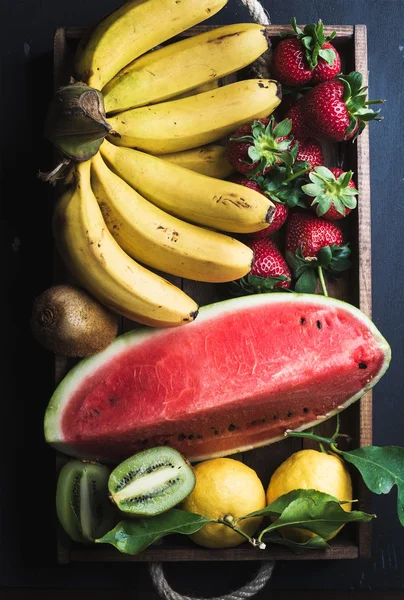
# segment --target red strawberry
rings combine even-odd
[[[305,57],[305,49],[301,41],[296,38],[289,38],[280,41],[273,52],[271,73],[273,77],[284,85],[294,86],[298,86],[306,84],[312,79],[312,73]]]
[[[254,240],[266,238],[272,234],[277,231],[283,226],[287,219],[289,212],[288,207],[284,204],[276,202],[275,205],[275,210],[272,222],[270,224],[267,228],[260,231],[249,234],[249,238]]]
[[[244,295],[258,293],[268,292],[281,289],[289,289],[291,281],[291,273],[285,260],[275,243],[271,239],[264,239],[251,241],[246,243],[253,250],[254,256],[253,265],[250,272],[247,276],[232,283],[232,290],[237,295]]]
[[[311,183],[302,186],[303,192],[310,196],[309,203],[318,216],[322,217],[328,220],[336,220],[341,219],[348,215],[352,209],[356,207],[356,199],[354,196],[358,193],[352,178],[352,171],[346,172],[338,168],[332,168],[320,167],[313,170],[309,175]]]
[[[298,152],[296,158],[296,162],[308,162],[312,169],[318,166],[324,165],[324,156],[322,150],[321,144],[317,140],[313,139],[296,139],[296,142],[298,142]]]
[[[252,173],[256,174],[269,171],[273,166],[284,162],[283,156],[288,150],[292,140],[288,137],[291,130],[291,123],[285,120],[277,124],[273,116],[269,119],[261,119],[253,121],[252,124],[245,125],[236,130],[230,138],[227,148],[227,158],[231,165],[238,171],[243,174]]]
[[[256,240],[246,244],[253,250],[254,256],[253,265],[250,274],[256,276],[265,278],[272,277],[285,277],[289,279],[289,281],[286,280],[278,282],[274,287],[287,288],[289,287],[291,274],[287,264],[274,241],[267,239]]]
[[[304,138],[313,137],[309,128],[305,124],[304,119],[304,115],[302,111],[302,105],[303,98],[290,108],[286,113],[285,118],[291,120],[292,124],[292,129],[291,131],[294,137],[299,139]]]
[[[275,210],[273,218],[269,226],[262,230],[249,234],[249,239],[262,239],[267,237],[279,229],[285,222],[287,218],[289,210],[285,205],[279,203],[275,203]],[[236,174],[228,178],[229,180],[259,192],[268,197],[261,189],[260,185],[255,180],[246,178],[241,175]]]
[[[296,254],[300,247],[302,258],[315,258],[322,247],[334,245],[341,246],[343,241],[343,237],[341,229],[337,225],[326,220],[309,214],[305,212],[296,211],[291,214],[288,220],[286,238],[286,250]]]
[[[368,121],[373,119],[380,120],[377,116],[379,111],[374,111],[367,107],[366,96],[365,92],[367,88],[362,86],[362,75],[357,72],[353,72],[348,75],[340,76],[338,80],[319,84],[307,93],[301,101],[301,114],[303,118],[303,123],[312,130],[312,137],[327,139],[334,141],[344,141],[360,134]],[[383,101],[371,101],[375,103]]]
[[[324,295],[328,295],[325,284],[323,270],[324,269],[336,274],[350,267],[351,263],[348,259],[350,252],[349,246],[343,245],[343,238],[342,231],[336,224],[303,211],[295,211],[287,221],[286,246],[286,259],[296,279],[295,291],[299,292],[314,293],[317,283],[317,277],[319,277]]]
[[[335,37],[335,31],[328,37],[324,37],[324,28],[320,19],[317,24],[306,25],[303,31],[297,27],[296,19],[292,18],[291,22],[297,37],[285,39],[279,42],[273,54],[272,65],[272,75],[284,85],[299,86],[309,83],[317,83],[333,79],[340,71],[341,64],[339,54],[329,41]]]

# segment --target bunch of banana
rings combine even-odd
[[[90,177],[91,161],[77,163],[73,176],[74,182],[71,188],[60,197],[55,208],[53,218],[53,228],[56,244],[67,266],[85,289],[101,302],[119,314],[144,324],[159,327],[169,327],[181,325],[192,321],[198,314],[198,305],[179,288],[135,262],[126,254],[115,240],[107,228],[97,201],[92,190]]]
[[[110,130],[95,156],[76,165],[70,175],[70,188],[59,200],[55,209],[53,224],[56,243],[68,267],[86,289],[107,306],[126,317],[151,326],[168,327],[192,322],[199,308],[183,291],[153,271],[204,282],[225,282],[243,277],[250,271],[253,258],[251,249],[226,233],[250,233],[269,227],[275,208],[267,196],[224,179],[232,173],[224,146],[217,142],[244,124],[271,114],[281,101],[281,88],[277,82],[269,79],[250,79],[219,85],[222,78],[249,65],[269,48],[264,26],[254,24],[229,25],[156,48],[174,36],[214,14],[226,4],[226,0],[131,0],[103,20],[80,42],[75,59],[76,78],[100,92],[105,112],[93,111],[97,122],[105,116]],[[87,110],[87,118],[93,115],[91,105]]]

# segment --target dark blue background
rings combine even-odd
[[[2,160],[1,235],[2,308],[0,312],[2,357],[0,464],[0,586],[135,589],[145,599],[154,597],[145,564],[57,566],[55,562],[53,489],[53,454],[42,441],[42,418],[52,387],[52,357],[31,341],[28,327],[32,298],[51,283],[52,253],[50,236],[51,192],[36,179],[37,169],[48,170],[52,165],[49,149],[42,139],[43,122],[52,87],[52,35],[57,26],[90,26],[121,3],[113,0],[70,0],[66,2],[51,0],[3,0],[1,7],[2,84],[0,93],[2,124],[0,139]],[[403,285],[403,259],[404,185],[403,100],[404,35],[402,31],[404,4],[401,0],[288,0],[265,0],[264,5],[270,12],[272,24],[285,24],[295,15],[299,23],[316,21],[320,16],[326,24],[366,24],[368,28],[368,48],[371,98],[387,98],[383,108],[384,122],[370,124],[372,211],[373,305],[374,321],[392,345],[392,366],[374,391],[374,445],[404,445],[404,405],[402,377],[404,364]],[[374,497],[374,511],[379,515],[373,527],[373,551],[371,560],[286,563],[278,563],[271,583],[258,597],[265,598],[271,589],[396,589],[404,587],[404,530],[399,527],[396,512],[396,491],[385,497]],[[187,594],[218,595],[244,582],[257,565],[234,563],[169,564],[166,573],[177,590]],[[220,24],[252,20],[238,0],[229,0],[229,4],[209,22]]]

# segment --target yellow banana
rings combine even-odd
[[[229,236],[192,225],[168,214],[146,200],[108,168],[99,153],[92,159],[92,186],[106,223],[114,238],[125,251],[135,259],[151,267],[180,277],[214,283],[230,281],[244,276],[250,271],[253,258],[253,254],[250,248]]]
[[[180,99],[192,96],[197,94],[216,89],[219,87],[219,80],[215,79],[190,90],[186,92],[184,92],[173,98],[171,98],[171,100],[176,99]]]
[[[109,233],[96,199],[91,189],[90,176],[91,160],[76,165],[76,183],[74,189],[67,192],[60,198],[55,208],[53,223],[55,241],[67,266],[73,274],[90,293],[104,304],[119,314],[146,325],[162,327],[178,326],[193,321],[199,311],[196,303],[180,289],[162,278],[139,265],[126,254]]]
[[[269,48],[265,29],[262,25],[248,23],[229,25],[194,36],[154,51],[134,61],[120,72],[106,85],[103,91],[106,113],[114,113],[168,99],[208,82],[242,69],[255,60]]]
[[[131,0],[109,15],[94,28],[79,46],[76,58],[76,73],[79,80],[86,82],[90,86],[100,90],[125,66],[139,56],[161,43],[215,14],[226,4],[227,0]]]
[[[230,84],[211,91],[181,99],[129,110],[118,114],[108,119],[112,128],[118,135],[107,138],[117,145],[131,147],[155,154],[162,154],[176,152],[214,142],[231,133],[240,126],[250,122],[256,118],[266,117],[272,113],[279,104],[282,96],[280,83],[265,79],[248,79]]]
[[[226,155],[226,147],[218,144],[209,144],[204,146],[191,149],[176,153],[160,155],[160,158],[171,163],[191,170],[201,174],[220,179],[224,179],[235,171],[228,161]]]
[[[253,190],[235,183],[205,176],[175,165],[154,156],[131,149],[118,147],[105,141],[101,146],[101,153],[112,170],[151,202],[167,212],[185,220],[219,230],[238,233],[249,233],[266,228],[273,218],[274,206],[270,200],[263,195]]]

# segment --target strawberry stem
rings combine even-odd
[[[327,297],[328,297],[328,294],[325,282],[323,270],[321,266],[318,266],[317,271],[318,269],[318,274],[322,290],[323,295]]]
[[[383,103],[387,100],[383,99],[379,99],[377,100],[371,100],[367,101],[363,104],[368,105]]]
[[[299,171],[295,173],[294,173],[286,179],[285,179],[283,183],[288,183],[299,177],[303,175],[307,172],[311,170],[311,167],[309,166],[306,168],[302,169]]]

